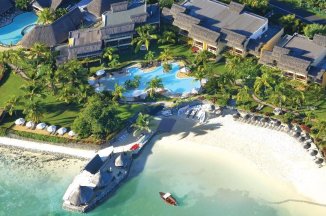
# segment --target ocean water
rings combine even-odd
[[[88,214],[92,216],[104,216],[108,215],[117,216],[164,216],[168,215],[183,216],[196,215],[247,216],[287,216],[292,215],[299,216],[323,216],[324,208],[299,203],[271,204],[270,202],[283,200],[288,198],[305,199],[299,195],[288,191],[285,186],[257,172],[254,168],[244,162],[238,163],[221,152],[210,149],[187,149],[183,151],[179,147],[175,147],[171,144],[158,146],[146,146],[142,155],[133,163],[133,170],[128,181],[107,201]],[[29,169],[33,166],[32,162],[25,165],[22,161],[18,164],[12,161],[1,161],[0,168],[0,216],[10,215],[15,216],[25,215],[56,216],[81,215],[75,213],[67,212],[61,209],[61,199],[67,187],[73,178],[79,171],[78,169],[70,170],[59,164],[49,172],[45,165],[36,169]],[[173,193],[181,205],[177,207],[168,206],[159,198],[158,191],[169,192]]]

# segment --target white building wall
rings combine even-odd
[[[250,36],[250,39],[255,39],[259,38],[262,34],[268,30],[268,20],[266,20],[266,22],[255,32]]]

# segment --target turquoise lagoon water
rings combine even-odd
[[[37,17],[35,13],[33,12],[27,12],[16,16],[13,20],[13,22],[1,28],[0,29],[0,44],[10,45],[14,45],[18,43],[22,38],[23,36],[22,32],[25,28],[34,24],[37,22]],[[29,27],[26,32],[30,31],[33,28]]]
[[[245,164],[237,164],[231,160],[225,160],[221,154],[215,154],[211,148],[204,154],[196,154],[196,150],[189,149],[180,154],[180,149],[175,152],[170,148],[161,147],[160,149],[152,148],[147,146],[144,150],[142,157],[146,157],[145,162],[138,158],[134,164],[135,168],[130,180],[124,184],[111,199],[86,215],[95,216],[203,216],[209,215],[224,216],[308,216],[312,215],[317,216],[325,215],[316,212],[324,211],[313,206],[298,204],[271,205],[267,203],[270,199],[274,201],[289,198],[288,195],[279,190],[276,182],[272,182],[267,178],[257,177],[254,170],[241,169]],[[15,168],[9,169],[5,164],[0,164],[0,216],[7,216],[39,216],[60,216],[81,215],[76,213],[67,212],[61,209],[61,199],[67,187],[79,170],[67,173],[62,167],[57,167],[55,172],[46,175],[35,169],[24,172],[18,172]],[[168,206],[159,198],[158,191],[168,191],[174,193],[180,204],[179,208]]]
[[[161,78],[165,89],[169,89],[172,93],[177,94],[190,93],[194,88],[196,89],[200,88],[200,82],[195,80],[192,78],[180,78],[176,77],[179,68],[178,64],[174,63],[172,65],[172,70],[167,73],[163,72],[163,66],[158,67],[153,70],[149,72],[144,73],[140,68],[134,67],[128,68],[128,75],[120,77],[107,78],[100,82],[109,90],[113,90],[115,83],[122,85],[128,80],[132,79],[136,76],[140,76],[141,78],[140,82],[140,86],[135,90],[126,91],[125,96],[133,96],[135,91],[145,91],[148,82],[154,78],[157,77]]]

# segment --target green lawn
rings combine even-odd
[[[23,91],[19,88],[27,82],[19,76],[11,72],[3,78],[0,83],[0,107],[3,107],[6,102],[13,96],[19,96],[23,95]]]
[[[321,18],[326,19],[326,14],[325,10],[323,11],[320,7],[320,10],[318,11],[315,9],[303,7],[298,4],[299,1],[297,0],[279,0],[285,3],[288,3],[294,5],[294,7],[308,11],[320,17]]]
[[[68,105],[62,102],[58,102],[54,96],[48,94],[45,99],[42,99],[42,103],[45,111],[43,116],[42,121],[48,124],[56,125],[62,127],[71,127],[72,123],[79,113],[82,108],[82,105],[70,104]],[[19,87],[28,81],[23,80],[20,76],[13,73],[9,73],[7,77],[0,83],[0,107],[3,107],[6,102],[13,96],[22,96],[23,92]],[[125,104],[127,105],[119,105],[120,116],[122,120],[126,120],[132,116],[137,112],[142,110],[143,106],[138,104],[132,105]],[[2,127],[10,127],[15,119],[25,116],[22,113],[22,107],[18,107],[17,115],[12,117],[7,116],[2,123]]]

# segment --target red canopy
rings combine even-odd
[[[133,151],[134,151],[138,149],[140,146],[139,144],[135,144],[129,149]]]

